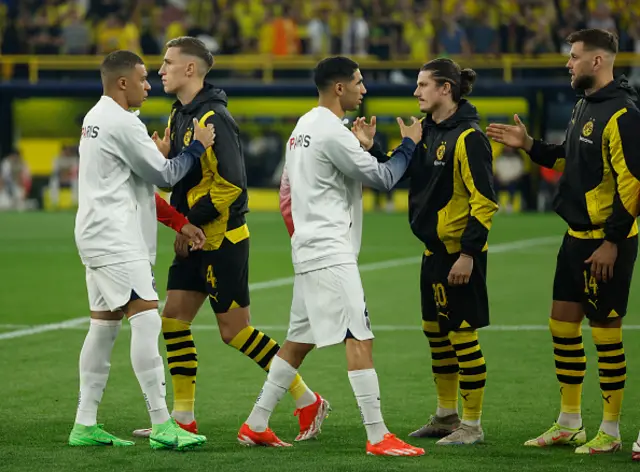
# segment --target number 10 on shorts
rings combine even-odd
[[[434,300],[437,307],[442,309],[446,308],[448,303],[446,291],[444,285],[441,283],[433,283],[432,287],[434,295]]]

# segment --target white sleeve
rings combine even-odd
[[[196,147],[195,151],[202,150],[199,154],[195,152],[188,152],[193,143],[178,156],[172,159],[166,159],[148,134],[146,127],[139,119],[130,126],[120,126],[116,132],[120,147],[120,157],[133,171],[137,175],[146,181],[160,187],[172,187],[185,176],[204,151],[202,146],[199,142],[193,141],[200,146]]]
[[[403,139],[402,143],[395,151],[391,159],[385,163],[381,163],[373,156],[362,148],[357,138],[347,128],[343,128],[323,142],[326,156],[343,174],[377,190],[391,190],[404,174],[410,162],[415,146],[414,142],[407,138]]]

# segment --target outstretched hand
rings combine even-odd
[[[372,147],[374,143],[374,139],[376,132],[376,117],[372,116],[368,124],[365,117],[360,117],[355,120],[352,125],[352,131],[363,147],[367,151]]]
[[[166,159],[168,157],[170,150],[170,129],[167,127],[165,130],[164,135],[162,139],[159,138],[157,131],[153,133],[152,138],[158,149],[163,155]]]
[[[404,123],[403,118],[397,117],[397,121],[400,128],[402,138],[409,137],[415,144],[419,143],[422,137],[422,125],[419,120],[415,117],[411,117],[412,124],[408,126]]]
[[[529,151],[533,142],[532,138],[528,134],[526,127],[517,114],[515,114],[514,119],[515,125],[497,124],[492,123],[487,127],[486,132],[487,136],[497,142],[513,148],[521,148]]]

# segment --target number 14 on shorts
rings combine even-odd
[[[584,278],[584,293],[590,296],[597,297],[598,291],[598,284],[596,278],[592,275],[591,275],[590,271],[584,270],[583,274]]]
[[[586,294],[588,303],[590,303],[597,310],[598,290],[598,283],[596,279],[589,270],[583,270],[584,282],[584,293]]]

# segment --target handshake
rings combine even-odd
[[[209,124],[205,127],[200,126],[197,119],[193,118],[193,139],[199,141],[204,147],[206,149],[214,145],[215,139],[215,129],[213,124]],[[170,151],[170,129],[167,127],[161,140],[157,132],[152,135],[152,139],[161,153],[167,158]]]
[[[352,131],[366,151],[370,150],[374,143],[374,137],[376,133],[376,117],[372,116],[368,124],[365,117],[358,118],[353,122]],[[402,118],[398,117],[397,121],[400,128],[401,136],[404,138],[410,138],[415,144],[419,143],[422,137],[422,125],[418,119],[414,117],[410,118],[412,122],[408,127],[404,122]]]

